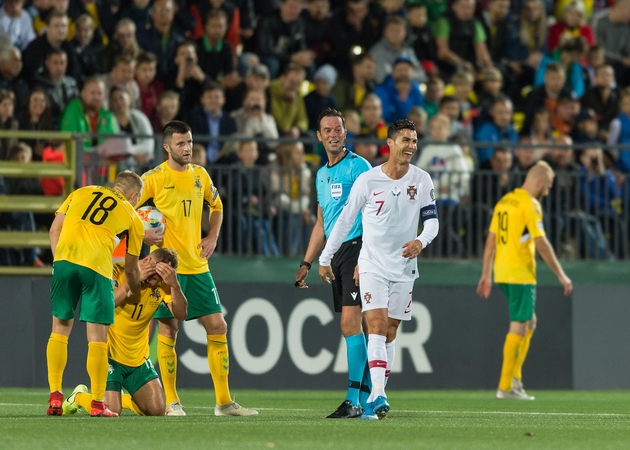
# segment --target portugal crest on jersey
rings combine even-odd
[[[417,188],[414,186],[408,186],[407,191],[408,197],[409,195],[409,200],[415,200],[415,198],[417,194]]]
[[[366,304],[370,304],[371,302],[372,297],[370,293],[368,292],[367,291],[364,295],[364,300]]]

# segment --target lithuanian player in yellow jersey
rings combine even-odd
[[[126,170],[117,176],[113,188],[97,186],[83,187],[71,193],[58,210],[50,230],[51,247],[54,257],[52,282],[51,286],[52,330],[47,347],[48,379],[51,393],[47,415],[61,415],[63,398],[62,389],[62,380],[67,358],[67,344],[73,325],[77,304],[81,301],[80,321],[87,322],[87,338],[88,344],[87,369],[91,384],[93,396],[90,412],[92,416],[118,416],[108,409],[103,401],[108,370],[107,355],[107,336],[109,325],[114,322],[114,294],[112,282],[112,257],[116,236],[125,234],[127,238],[125,273],[131,293],[139,292],[140,271],[138,263],[144,232],[143,224],[133,207],[141,195],[143,183],[139,176]]]
[[[186,320],[198,319],[206,331],[208,363],[216,394],[215,416],[245,416],[258,415],[257,411],[241,407],[231,397],[228,384],[229,362],[227,339],[227,325],[224,319],[219,296],[208,266],[208,260],[214,252],[223,218],[223,206],[218,192],[206,170],[200,166],[191,164],[193,139],[190,127],[182,121],[172,121],[165,125],[162,132],[163,146],[168,155],[168,160],[143,175],[144,186],[143,193],[138,203],[138,207],[150,200],[164,216],[166,227],[161,246],[175,250],[179,258],[177,276],[183,292],[188,301],[188,312]],[[179,323],[166,308],[160,308],[155,317],[159,319],[158,352],[159,367],[166,396],[166,415],[185,415],[176,391],[177,358],[174,350]],[[201,238],[202,210],[205,202],[210,207],[209,230],[207,237]]]
[[[176,273],[178,262],[177,254],[172,250],[164,248],[158,248],[140,262],[141,291],[137,294],[130,294],[124,271],[124,265],[114,265],[113,277],[116,288],[114,294],[116,308],[114,322],[109,328],[108,341],[109,372],[105,395],[105,401],[111,411],[119,413],[123,407],[141,415],[154,416],[163,416],[165,412],[165,401],[163,389],[156,372],[149,358],[149,327],[155,313],[160,305],[165,304],[177,320],[184,320],[186,316],[187,302],[178,283]],[[89,411],[92,398],[85,385],[79,385],[63,404],[64,414],[73,414],[81,407]],[[123,387],[129,394],[120,395]]]
[[[536,324],[536,316],[534,312],[536,296],[536,265],[535,256],[536,250],[557,277],[563,287],[565,297],[572,293],[572,283],[563,270],[552,247],[546,237],[540,200],[547,195],[552,185],[555,174],[547,163],[541,161],[534,165],[528,172],[523,185],[502,197],[495,206],[484,251],[482,275],[477,288],[477,293],[483,298],[488,298],[491,291],[491,276],[494,267],[494,279],[508,299],[510,318],[509,330],[504,343],[502,371],[496,397],[500,399],[533,400],[523,389],[522,376],[522,368]]]

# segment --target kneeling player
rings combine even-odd
[[[172,250],[159,248],[154,251],[140,263],[142,283],[140,293],[130,296],[130,291],[125,279],[123,265],[114,265],[114,280],[117,284],[115,291],[115,313],[114,324],[109,327],[108,341],[109,372],[104,400],[112,412],[113,417],[117,416],[123,407],[141,415],[162,416],[165,411],[165,401],[163,389],[156,372],[149,358],[149,326],[155,312],[160,304],[164,302],[177,320],[184,320],[187,313],[187,301],[181,290],[176,274],[178,263],[177,254]],[[85,385],[79,385],[63,404],[64,414],[73,414],[81,407],[89,411],[91,407],[91,397]],[[129,394],[120,394],[123,387]]]

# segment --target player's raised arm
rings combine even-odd
[[[307,289],[308,287],[305,281],[312,263],[322,250],[326,241],[325,236],[322,210],[320,205],[318,205],[317,216],[317,220],[312,231],[307,249],[303,260],[300,264],[299,270],[295,276],[295,286],[301,289]]]

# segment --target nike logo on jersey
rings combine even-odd
[[[352,291],[351,296],[353,299],[354,300],[356,300],[356,298],[358,294],[357,292],[353,292]]]
[[[381,191],[379,192],[374,192],[373,195],[376,196],[377,196],[383,193],[385,191]]]
[[[164,189],[174,189],[175,186],[165,186]]]

